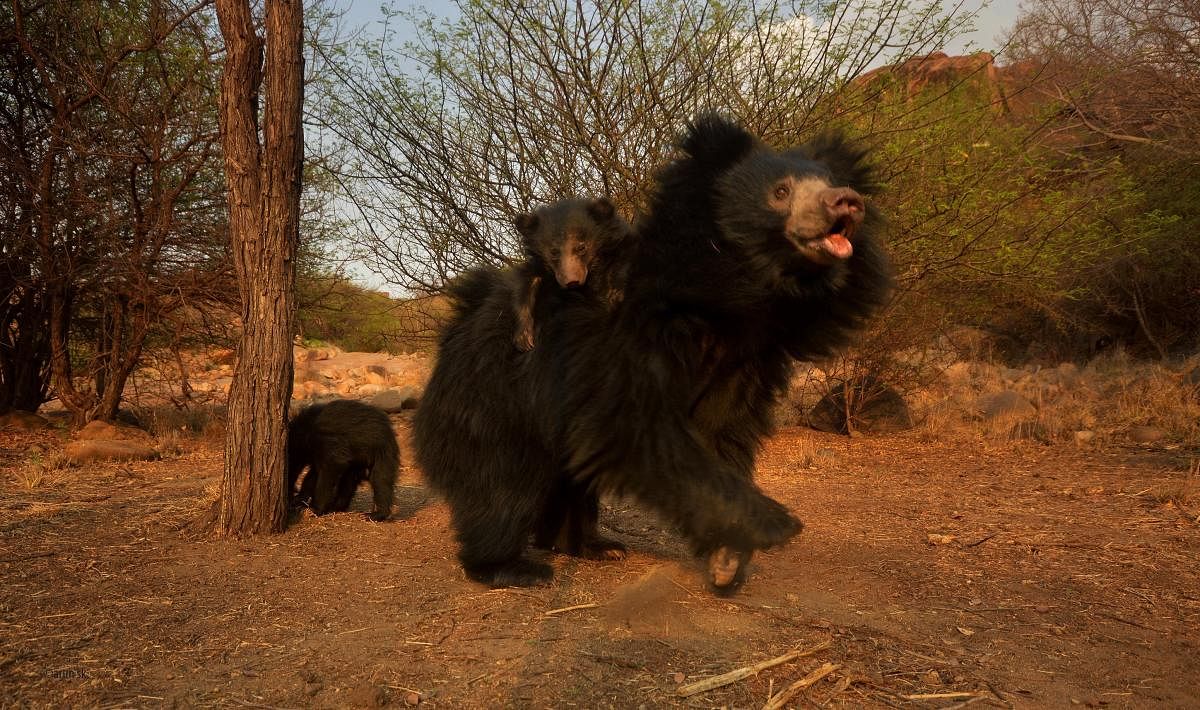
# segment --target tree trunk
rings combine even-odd
[[[242,333],[229,397],[224,476],[215,524],[218,531],[229,536],[282,531],[286,520],[286,427],[292,384],[292,338],[294,317],[295,254],[298,234],[302,150],[302,2],[298,0],[265,0],[266,53],[262,145],[258,136],[258,92],[263,80],[263,40],[255,34],[249,3],[245,0],[217,0],[217,13],[227,52],[221,86],[220,110],[230,215],[230,234],[241,299]]]
[[[45,298],[31,295],[32,288],[22,288],[21,302],[14,305],[0,317],[0,327],[5,331],[0,342],[0,413],[13,409],[36,412],[47,396],[50,376],[50,351],[48,306]]]

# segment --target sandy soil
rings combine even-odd
[[[187,530],[214,495],[220,471],[219,443],[191,439],[182,454],[161,461],[60,470],[34,480],[28,472],[29,453],[62,445],[58,434],[0,434],[0,706],[9,707],[436,707],[762,707],[769,696],[827,663],[837,668],[792,699],[789,707],[1200,707],[1200,533],[1192,490],[1197,452],[1140,447],[1090,451],[1020,442],[996,445],[970,439],[927,442],[914,435],[852,440],[787,429],[770,442],[758,474],[764,488],[797,511],[808,527],[791,545],[756,557],[750,581],[734,599],[713,598],[675,535],[630,504],[617,500],[603,514],[606,531],[630,546],[629,560],[603,563],[554,556],[557,578],[551,587],[489,591],[462,577],[445,507],[424,490],[408,450],[395,520],[377,525],[358,512],[315,518],[305,514],[282,536],[241,541],[213,540]],[[817,651],[713,690],[681,698],[679,686],[800,649]],[[369,511],[369,495],[362,489],[355,509]],[[407,420],[395,419],[404,439]]]

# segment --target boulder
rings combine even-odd
[[[999,392],[982,396],[975,401],[974,410],[985,420],[992,420],[1003,417],[1009,417],[1017,419],[1030,419],[1036,416],[1037,410],[1035,406],[1020,394],[1012,390],[1004,390]]]
[[[236,361],[236,353],[234,349],[223,348],[212,351],[208,359],[214,367],[221,366],[232,366]]]
[[[151,460],[157,458],[158,454],[153,448],[139,442],[124,440],[76,440],[68,443],[63,451],[67,459],[76,464],[100,461]]]
[[[35,413],[18,410],[13,410],[0,416],[0,430],[21,431],[38,431],[52,428],[52,424],[45,418]]]
[[[381,374],[369,368],[363,375],[362,378],[366,384],[381,385],[387,385],[387,378],[386,374]]]
[[[396,413],[403,410],[416,408],[419,402],[420,392],[414,387],[388,389],[380,392],[370,399],[368,403],[388,413]]]
[[[871,375],[838,385],[822,398],[809,413],[809,423],[812,428],[830,433],[847,434],[853,431],[878,434],[901,431],[913,428],[913,419],[910,409],[902,396],[892,388]],[[852,392],[849,422],[846,413],[846,393],[848,386]]]
[[[111,423],[99,420],[94,420],[75,433],[74,439],[78,441],[119,441],[143,443],[149,445],[154,442],[153,436],[144,430],[129,426]]]
[[[1137,443],[1148,444],[1158,442],[1167,437],[1164,430],[1151,426],[1133,426],[1126,432],[1131,441]]]

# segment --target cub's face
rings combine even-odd
[[[783,153],[762,149],[753,152],[726,173],[718,184],[718,216],[727,237],[753,254],[767,257],[781,271],[827,267],[846,261],[853,255],[855,236],[866,218],[866,203],[861,194],[849,183],[854,176],[865,175],[865,169],[858,166],[859,154],[834,141],[831,155],[814,154],[806,147]],[[837,174],[849,171],[851,180]]]
[[[558,284],[564,288],[574,288],[586,283],[589,273],[603,253],[619,244],[629,233],[630,227],[616,212],[611,202],[604,198],[590,200],[567,199],[539,208],[535,212],[518,215],[515,224],[522,238],[527,257],[536,260],[553,273]]]

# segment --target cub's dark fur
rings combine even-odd
[[[874,187],[861,152],[834,136],[785,151],[771,150],[728,119],[708,115],[691,124],[681,142],[682,155],[657,174],[658,189],[632,243],[623,298],[613,308],[570,289],[538,294],[553,302],[539,310],[538,346],[526,354],[512,348],[514,287],[503,271],[482,268],[464,274],[450,289],[456,309],[441,338],[440,355],[415,420],[416,453],[430,483],[446,496],[460,544],[460,559],[471,578],[496,586],[538,584],[552,577],[552,568],[523,554],[530,534],[563,528],[564,515],[587,538],[595,522],[574,512],[592,510],[599,491],[628,495],[670,520],[708,565],[709,583],[719,592],[733,591],[743,580],[752,551],[781,544],[800,531],[801,523],[754,484],[752,474],[762,439],[772,432],[771,411],[785,389],[795,359],[825,357],[844,345],[884,301],[890,286],[889,264],[874,238],[875,218],[861,195]]]
[[[359,483],[369,481],[373,489],[374,510],[369,517],[380,522],[390,517],[399,465],[399,450],[395,434],[387,415],[377,408],[352,400],[336,400],[310,406],[299,412],[288,425],[288,488],[290,496],[303,469],[309,468],[297,497],[298,502],[307,503],[316,514],[348,510]]]
[[[627,273],[631,228],[607,198],[588,199],[564,199],[515,218],[515,225],[521,235],[526,260],[514,269],[515,293],[513,306],[519,325],[513,340],[519,349],[526,352],[534,347],[536,294],[544,288],[586,288],[609,305],[619,300],[623,281]]]

